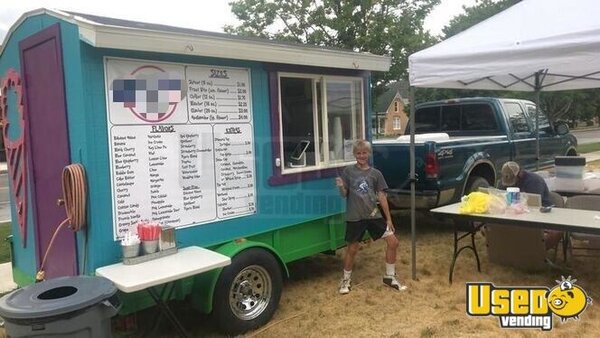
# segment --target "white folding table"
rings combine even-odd
[[[204,272],[229,265],[232,261],[229,257],[207,249],[195,246],[179,249],[177,253],[134,265],[127,265],[120,263],[102,267],[96,269],[96,275],[107,278],[113,282],[121,292],[130,293],[143,290],[147,290],[161,310],[177,329],[181,336],[186,336],[185,330],[163,299],[164,294],[159,294],[154,287],[160,285],[169,283]],[[163,291],[169,288],[165,286]]]
[[[576,232],[600,235],[600,211],[595,211],[564,208],[553,208],[551,212],[547,213],[542,213],[536,208],[532,208],[529,213],[517,214],[461,214],[459,211],[461,203],[456,203],[436,208],[430,210],[431,213],[455,220],[486,223],[495,223],[562,231]],[[468,234],[472,237],[471,245],[458,249],[458,241],[467,235],[458,236],[456,225],[454,231],[454,252],[449,274],[449,282],[452,283],[452,276],[455,263],[458,256],[463,249],[471,249],[476,255],[478,271],[480,269],[479,260],[474,241],[473,236],[479,229],[481,225],[468,230]]]

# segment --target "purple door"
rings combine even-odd
[[[29,176],[31,181],[33,220],[34,225],[37,263],[39,269],[55,230],[66,217],[64,207],[57,205],[57,200],[62,197],[62,169],[70,163],[68,140],[60,33],[59,25],[56,24],[21,41],[19,45],[22,68],[26,115],[25,131],[29,163]],[[44,267],[46,278],[77,275],[75,234],[64,226],[59,232],[48,254]]]

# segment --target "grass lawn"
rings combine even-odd
[[[8,235],[9,237],[10,233],[10,223],[9,222],[5,223],[1,223],[0,226],[0,263],[10,262],[10,253],[9,242],[5,240]]]
[[[600,142],[596,143],[594,143],[579,145],[577,148],[577,152],[580,153],[587,153],[596,151],[600,151]]]

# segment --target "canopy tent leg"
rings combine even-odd
[[[415,178],[415,93],[416,89],[414,86],[410,86],[409,91],[410,113],[409,119],[410,133],[410,172],[409,177],[411,189],[411,195],[410,199],[411,209],[411,256],[412,278],[413,280],[417,280],[416,269],[416,210],[415,206],[416,202]]]
[[[536,106],[535,114],[536,114],[535,120],[536,140],[536,171],[539,171],[540,154],[539,133],[539,122],[540,102],[541,80],[541,75],[542,71],[535,72],[535,84],[534,99]]]

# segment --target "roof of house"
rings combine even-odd
[[[402,98],[408,98],[409,92],[409,85],[407,81],[397,81],[386,86],[386,90],[380,95],[376,98],[375,107],[375,112],[386,112],[398,92]]]
[[[94,47],[203,56],[264,62],[293,64],[309,66],[376,71],[388,71],[391,64],[391,57],[338,49],[284,42],[258,38],[243,37],[222,33],[211,32],[165,25],[125,20],[86,14],[41,8],[24,14],[20,18],[9,30],[5,38],[4,45],[19,25],[29,17],[45,14],[53,16],[78,26],[80,39]],[[0,46],[0,55],[4,52]]]

